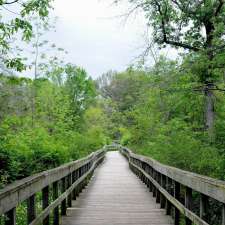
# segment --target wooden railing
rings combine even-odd
[[[0,215],[3,219],[5,225],[16,225],[16,208],[22,204],[26,204],[27,216],[27,224],[32,225],[42,224],[47,225],[51,224],[58,225],[60,220],[60,215],[66,215],[66,209],[71,206],[73,198],[75,200],[81,190],[85,187],[93,172],[98,165],[104,159],[105,153],[105,149],[103,149],[91,154],[87,157],[64,165],[60,167],[50,170],[41,173],[16,182],[0,191]],[[37,216],[37,210],[38,206],[37,202],[37,198],[41,198],[41,211]]]
[[[129,161],[130,169],[145,183],[156,198],[156,202],[161,204],[161,208],[165,208],[167,215],[173,216],[175,225],[182,224],[190,225],[192,224],[201,225],[214,224],[218,225],[220,224],[225,225],[225,182],[197,174],[185,171],[172,167],[164,165],[150,158],[142,156],[132,153],[132,151],[122,146],[118,146],[121,152]],[[219,219],[216,220],[215,211],[219,212]]]

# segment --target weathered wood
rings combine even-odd
[[[66,204],[66,199],[64,199],[61,204],[61,215],[66,215],[66,207],[67,209]],[[61,179],[61,193],[64,193],[66,190],[66,178],[65,177]]]
[[[16,225],[16,208],[14,208],[12,209],[5,214],[5,225]]]
[[[170,201],[166,198],[166,215],[171,215],[172,206]],[[171,179],[167,177],[166,178],[166,189],[169,194],[171,194]]]
[[[160,192],[157,188],[156,190],[156,203],[160,203],[160,199],[161,195],[160,197]],[[160,175],[157,171],[156,174],[156,181],[160,186],[160,182],[159,182],[161,178],[160,179]]]
[[[209,202],[208,196],[204,195],[205,194],[200,194],[200,216],[203,220],[208,221],[208,214],[209,216],[208,212],[208,208],[209,204],[208,200]]]
[[[164,210],[160,209],[160,205],[156,204],[152,196],[148,191],[148,189],[130,170],[128,164],[123,156],[122,156],[117,152],[108,152],[104,163],[96,170],[92,179],[87,187],[73,203],[72,208],[67,209],[67,216],[63,217],[62,221],[62,225],[138,225],[144,225],[148,224],[155,225],[172,225],[173,221],[170,217],[165,215]]]
[[[194,173],[189,172],[176,168],[164,165],[151,158],[143,156],[142,156],[132,153],[132,151],[127,148],[119,146],[118,148],[122,149],[127,156],[128,158],[132,158],[140,160],[147,163],[148,164],[155,170],[160,173],[174,180],[179,183],[192,189],[196,191],[219,201],[220,202],[225,203],[225,181],[223,181],[215,179]]]
[[[176,200],[180,201],[180,185],[179,183],[175,181],[174,184],[174,196]],[[174,215],[174,223],[175,225],[179,225],[180,221],[180,213],[179,208],[178,210],[175,206]]]
[[[53,225],[59,225],[59,206],[57,206],[53,211]],[[57,181],[53,183],[53,200],[56,200],[58,198],[59,192],[58,185],[58,181]]]
[[[71,186],[72,182],[72,177],[70,173],[67,177],[67,189]],[[68,195],[67,201],[68,207],[71,207],[72,205],[72,193]]]
[[[68,196],[78,184],[79,184],[88,176],[93,172],[95,168],[95,164],[102,160],[104,157],[104,155],[101,157],[95,162],[90,170],[76,181],[71,187],[59,196],[56,200],[37,216],[37,218],[29,225],[38,225],[49,215],[51,211],[61,204]]]
[[[49,205],[49,186],[48,186],[44,188],[43,187],[42,194],[42,209],[45,210]],[[43,225],[49,225],[49,214],[43,221]]]
[[[172,205],[178,209],[184,216],[189,218],[195,225],[208,225],[208,223],[206,222],[198,216],[188,209],[181,203],[177,200],[163,188],[151,177],[144,171],[134,164],[130,162],[131,166],[140,171],[147,177],[148,177],[156,188],[166,197],[168,201],[170,201]]]
[[[37,174],[21,180],[9,185],[0,191],[0,216],[15,207],[22,202],[28,199],[29,197],[42,190],[44,187],[49,186],[56,181],[61,179],[89,162],[93,161],[99,157],[100,155],[105,153],[105,149],[103,149],[91,154],[87,157],[64,165],[60,167],[50,170]]]
[[[188,187],[186,187],[185,190],[185,207],[190,210],[192,210],[192,203],[193,205],[192,196],[192,189]],[[192,222],[189,218],[185,218],[185,221],[186,225],[191,225],[192,223]]]
[[[77,177],[76,179],[76,172],[75,170],[72,174],[72,184],[76,181]],[[75,200],[76,198],[76,190],[75,187],[72,193],[72,200]]]
[[[222,225],[225,225],[225,204],[223,204],[222,207]]]
[[[32,195],[27,201],[27,223],[30,224],[36,217],[36,212],[35,199],[35,195]]]
[[[162,195],[161,191],[160,193],[160,202],[161,208],[165,208],[166,204],[166,197],[165,199],[164,195]],[[161,186],[164,188],[166,188],[166,176],[164,175],[159,176],[161,177]]]

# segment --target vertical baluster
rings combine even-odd
[[[46,186],[46,187],[42,189],[42,208],[43,210],[49,206],[49,186]],[[49,214],[43,221],[43,225],[49,225]]]
[[[156,197],[156,188],[153,184],[153,197]],[[153,168],[153,179],[156,180],[156,172]]]
[[[166,215],[171,215],[172,206],[170,201],[166,199]],[[166,177],[166,187],[169,194],[171,194],[171,179],[168,177]]]
[[[16,225],[16,208],[14,208],[12,209],[5,214],[5,218],[6,216],[4,223],[6,225]]]
[[[178,200],[180,200],[180,185],[179,183],[175,181],[174,184],[174,197]],[[180,214],[179,210],[175,207],[174,214],[174,223],[175,225],[179,225],[180,219]]]
[[[148,164],[146,166],[146,172],[149,176],[150,172],[150,168]],[[147,181],[147,186],[149,190],[150,187],[150,183],[151,183],[149,179],[147,178],[146,177]]]
[[[73,185],[76,180],[76,171],[73,171],[72,176],[72,183]],[[72,200],[76,200],[76,186],[73,190],[72,195]]]
[[[150,167],[149,173],[150,177],[153,177],[153,170],[151,166]],[[149,191],[152,192],[153,190],[153,185],[151,181],[150,180],[150,184]]]
[[[71,186],[72,178],[71,172],[67,177],[67,188],[68,190]],[[70,193],[67,198],[68,207],[71,207],[72,205],[72,194]]]
[[[61,215],[66,215],[66,199],[64,199],[61,204]],[[62,182],[61,188],[61,192],[64,193],[66,189],[66,178],[64,178],[66,177],[62,178],[61,182]]]
[[[27,201],[27,223],[29,224],[36,218],[36,214],[35,199],[35,195],[32,195],[32,197],[31,195]]]
[[[209,197],[203,194],[200,194],[200,219],[201,217],[204,221],[208,222],[208,207],[209,205],[208,202],[209,204],[208,200],[210,199],[207,198]]]
[[[80,191],[81,193],[84,186],[84,179],[81,183],[81,187]],[[81,176],[85,175],[84,174],[84,166],[82,166],[81,169]],[[97,165],[96,164],[96,166],[97,166]]]
[[[77,185],[74,190],[74,199],[75,201],[78,194],[78,185]],[[75,180],[79,179],[79,171],[78,168],[75,172]]]
[[[88,183],[88,177],[86,177],[84,183],[84,187],[86,187]],[[87,174],[88,169],[87,168],[87,164],[86,164],[84,169],[84,173]]]
[[[186,189],[185,192],[185,207],[190,210],[192,209],[192,189],[188,187],[184,188]],[[185,217],[185,221],[186,225],[191,225],[192,223],[192,221],[190,219],[186,218]]]
[[[53,225],[59,225],[59,206],[57,206],[53,211]],[[57,181],[53,183],[53,200],[56,200],[57,199],[59,195],[58,190],[58,181]]]
[[[77,195],[78,197],[81,189],[81,183],[79,183],[77,187]],[[82,177],[81,176],[81,174],[82,172],[80,167],[78,170],[78,178]]]
[[[160,192],[157,188],[156,191],[156,203],[160,203]],[[156,172],[156,179],[157,183],[161,184],[160,183],[160,173]]]
[[[161,208],[165,208],[166,200],[163,194],[160,194],[160,202]],[[161,174],[161,185],[165,190],[166,184],[166,179],[165,175]]]
[[[222,208],[222,225],[225,225],[225,203],[223,203]]]

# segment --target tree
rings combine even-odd
[[[202,84],[201,92],[202,90],[204,92],[205,100],[205,127],[212,136],[214,124],[214,96],[213,91],[217,89],[216,83],[218,78],[215,74],[215,70],[224,66],[221,62],[221,53],[224,59],[225,42],[224,38],[225,32],[225,0],[129,0],[134,6],[129,13],[131,13],[140,7],[145,13],[148,23],[153,29],[153,33],[154,41],[161,46],[169,45],[176,48],[181,48],[194,53],[194,60],[204,61],[204,68],[199,75],[199,80]]]
[[[22,41],[29,41],[32,37],[33,31],[31,22],[29,20],[29,15],[36,14],[43,20],[48,16],[51,5],[52,0],[27,0],[22,3],[18,0],[0,0],[0,9],[11,12],[13,16],[9,19],[5,18],[1,15],[2,18],[0,22],[0,54],[1,54],[0,58],[7,66],[7,67],[16,69],[17,71],[21,71],[25,69],[25,66],[20,57],[16,57],[10,56],[10,47],[12,40],[16,34],[22,34]],[[14,5],[18,12],[10,11],[9,7]]]
[[[91,78],[88,77],[86,71],[83,69],[75,66],[71,64],[68,64],[65,68],[66,79],[65,84],[65,88],[66,92],[69,97],[70,101],[71,111],[73,115],[73,123],[74,127],[78,128],[80,126],[79,122],[83,113],[93,101],[96,95],[96,91],[95,88],[94,83]]]

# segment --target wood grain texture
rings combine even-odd
[[[173,224],[171,217],[165,215],[165,211],[160,208],[160,204],[156,204],[154,199],[148,189],[131,171],[128,164],[123,156],[122,156],[117,152],[108,152],[104,162],[95,172],[88,186],[80,195],[76,201],[73,201],[72,207],[67,209],[67,216],[62,217],[62,225],[121,225],[166,225]]]

